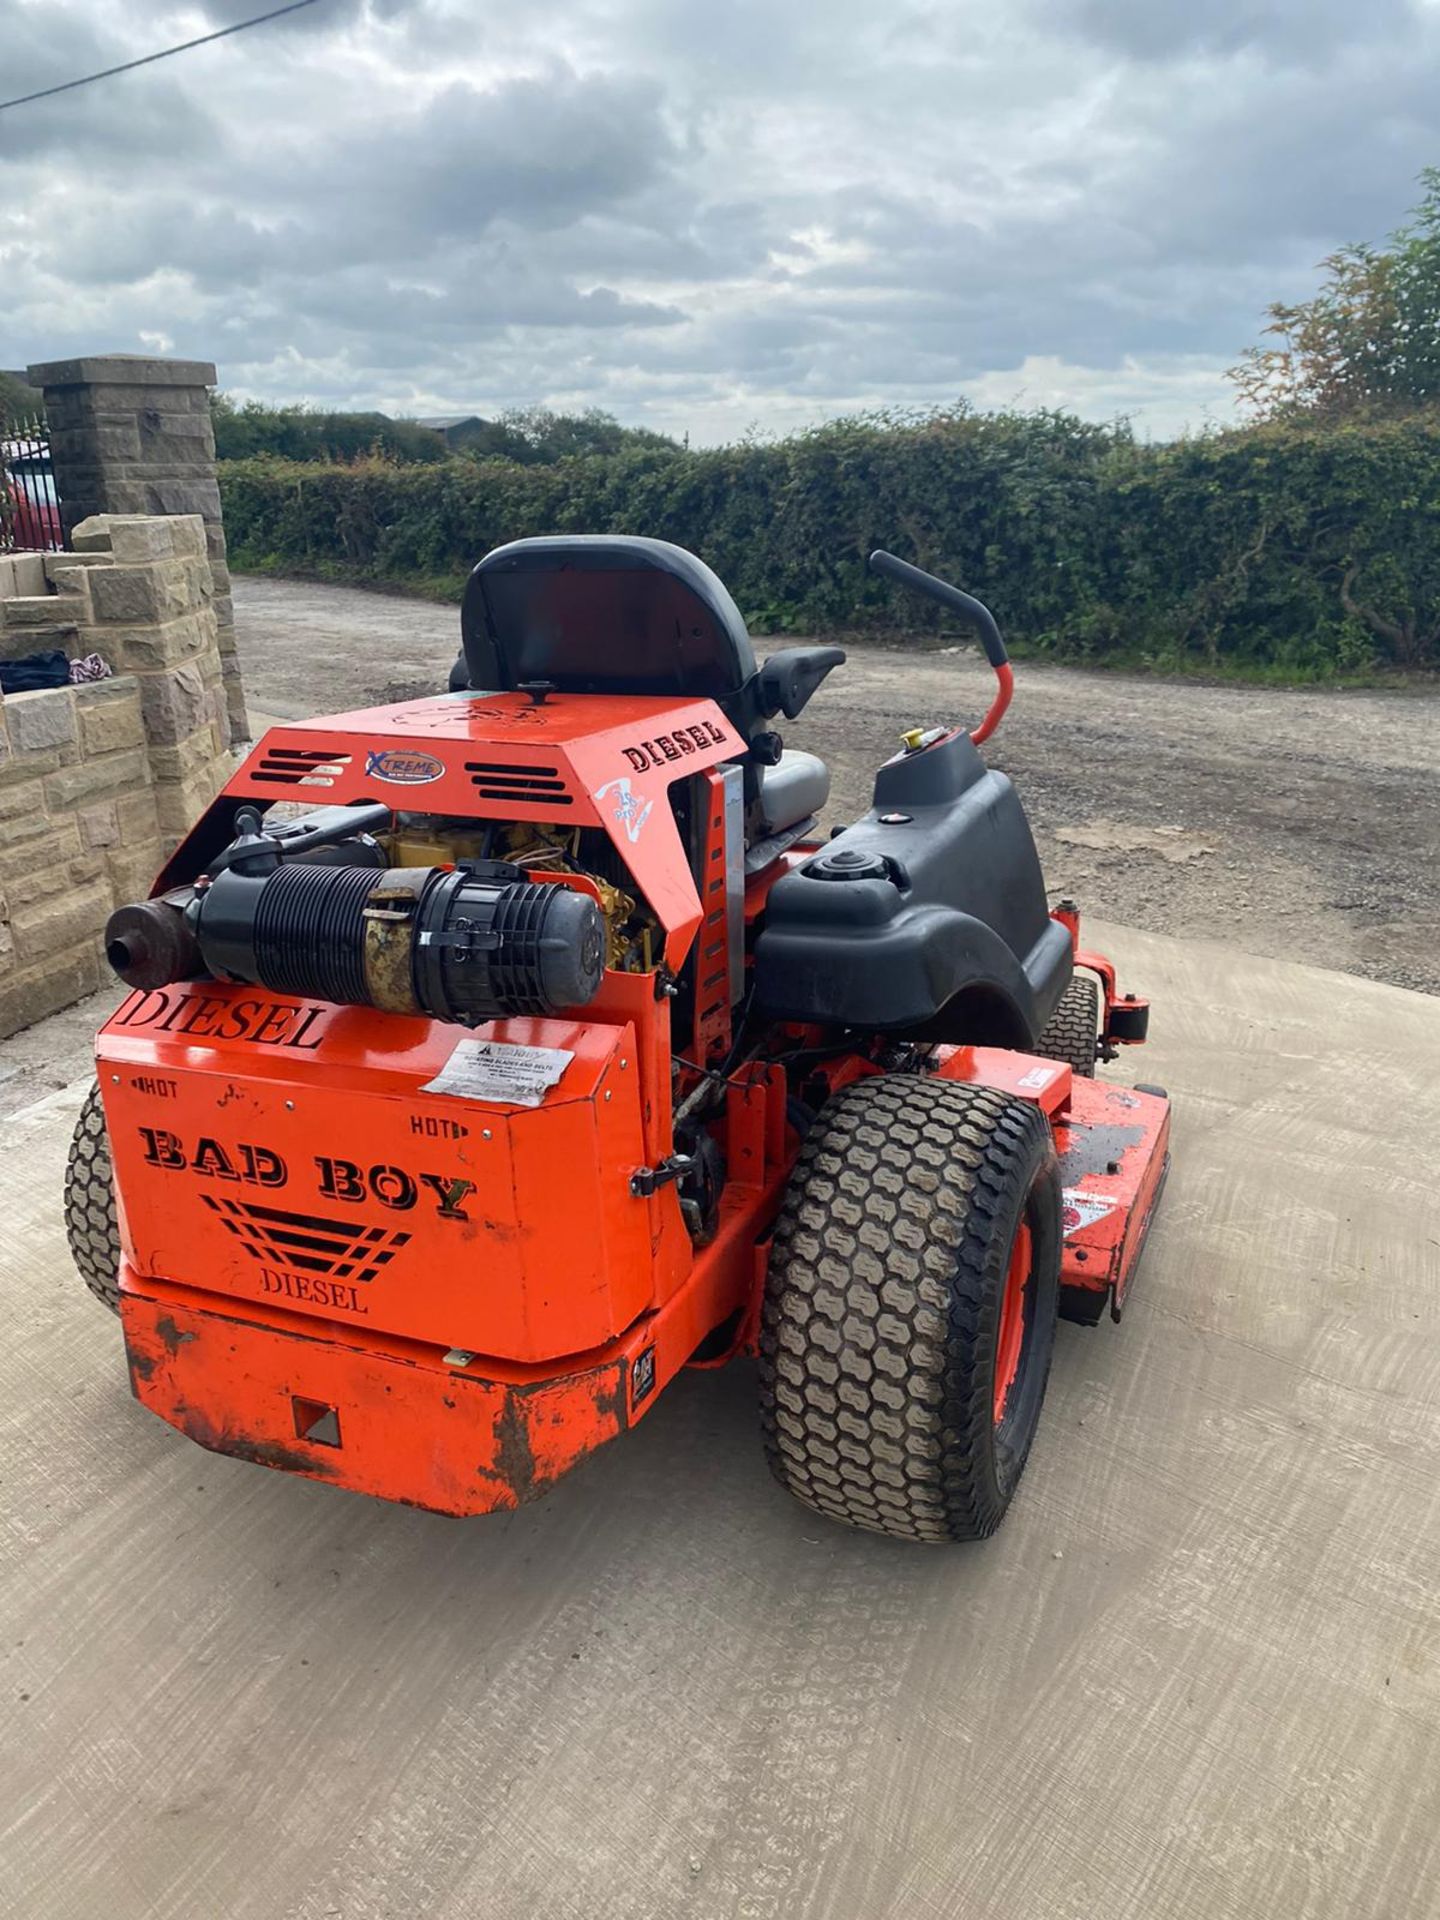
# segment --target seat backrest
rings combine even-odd
[[[477,564],[469,578],[462,607],[462,642],[470,687],[505,692],[527,682],[546,681],[567,692],[621,692],[730,700],[751,682],[757,670],[753,649],[738,608],[717,576],[696,555],[667,542],[641,537],[590,535],[522,539],[495,549]]]

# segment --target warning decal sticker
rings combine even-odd
[[[1079,1188],[1065,1188],[1062,1194],[1062,1224],[1064,1235],[1068,1237],[1108,1215],[1120,1203],[1115,1197],[1088,1192]]]
[[[571,1051],[489,1041],[460,1041],[437,1076],[420,1091],[489,1103],[539,1107],[549,1089],[559,1082],[574,1056]]]
[[[1029,1091],[1041,1091],[1053,1081],[1058,1071],[1057,1068],[1036,1067],[1031,1069],[1016,1082],[1017,1088]]]

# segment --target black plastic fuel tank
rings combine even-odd
[[[988,769],[965,733],[954,733],[889,760],[878,772],[871,811],[772,887],[755,953],[756,1006],[767,1017],[871,1030],[903,1031],[933,1038],[1024,1047],[1038,1037],[1072,974],[1069,934],[1050,917],[1038,855],[1018,796],[1006,775]]]

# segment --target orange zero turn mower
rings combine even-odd
[[[885,553],[871,564],[977,627],[1000,687],[981,727],[921,726],[878,771],[869,813],[821,840],[830,778],[818,757],[784,748],[774,722],[795,719],[844,653],[829,647],[787,648],[758,665],[734,601],[700,560],[657,540],[602,537],[525,539],[491,552],[470,576],[450,692],[271,730],[159,874],[151,898],[111,917],[107,954],[131,992],[98,1036],[98,1085],[77,1126],[65,1193],[71,1245],[90,1288],[119,1312],[134,1395],[205,1448],[449,1515],[477,1514],[533,1499],[586,1455],[644,1419],[683,1369],[756,1355],[765,1450],[781,1484],[833,1519],[921,1542],[981,1538],[1000,1524],[1023,1470],[1044,1397],[1057,1313],[1089,1323],[1122,1310],[1168,1165],[1169,1105],[1162,1091],[1102,1083],[1095,1062],[1145,1038],[1148,1011],[1082,943],[1074,907],[1049,909],[1034,844],[1014,787],[977,752],[1010,699],[1010,671],[997,625],[979,601]]]

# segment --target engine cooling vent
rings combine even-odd
[[[522,802],[527,806],[570,807],[573,801],[556,767],[494,762],[468,762],[466,768],[481,798],[508,801]]]
[[[250,777],[260,782],[301,787],[331,787],[351,763],[351,754],[331,748],[300,748],[278,747],[264,752],[250,772]]]

